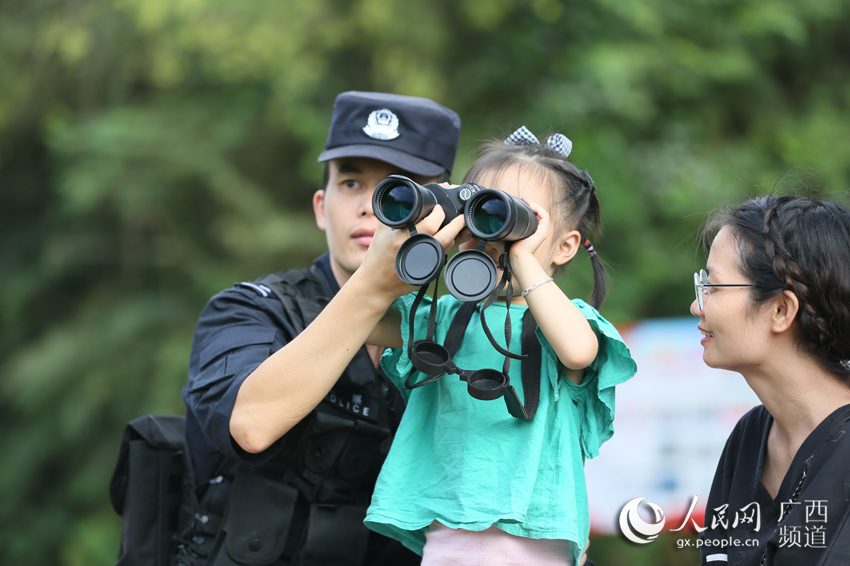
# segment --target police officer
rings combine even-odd
[[[325,306],[362,263],[377,225],[370,201],[376,184],[390,174],[405,174],[420,183],[448,181],[456,153],[461,123],[456,113],[428,99],[380,93],[344,92],[336,98],[326,149],[317,159],[325,164],[323,187],[312,196],[317,225],[325,232],[329,251],[308,268],[285,271],[239,284],[214,296],[200,315],[191,352],[188,383],[182,392],[187,408],[187,438],[195,473],[199,510],[184,537],[174,564],[221,566],[277,564],[305,565],[418,564],[418,558],[395,542],[368,531],[362,523],[376,478],[403,409],[399,394],[378,369],[380,350],[362,344],[366,337],[358,334],[357,308],[343,320],[320,317]]]

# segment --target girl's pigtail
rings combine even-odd
[[[595,184],[589,174],[583,170],[579,170],[578,176],[586,190],[586,204],[581,215],[580,226],[597,236],[602,232],[600,206],[596,191]],[[604,301],[607,293],[607,281],[605,268],[598,256],[589,239],[585,236],[584,247],[588,252],[593,270],[593,287],[589,304],[598,310]]]
[[[592,292],[589,304],[598,310],[604,301],[607,293],[607,280],[605,276],[605,269],[594,248],[589,239],[585,239],[583,245],[588,252],[591,262],[594,274]]]

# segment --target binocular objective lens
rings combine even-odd
[[[472,212],[472,220],[475,227],[481,234],[494,234],[500,231],[506,223],[508,214],[507,203],[499,198],[489,198],[479,203]]]
[[[384,192],[381,202],[381,209],[385,217],[392,222],[401,222],[407,219],[413,210],[414,204],[414,194],[412,189],[405,185],[397,185]]]

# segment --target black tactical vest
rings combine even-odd
[[[172,565],[237,566],[291,565],[304,566],[364,565],[370,534],[363,522],[378,473],[388,451],[392,435],[387,408],[387,381],[376,370],[365,348],[361,348],[324,400],[308,416],[285,435],[282,449],[269,463],[256,467],[242,462],[228,461],[211,481],[199,505],[199,511]],[[332,298],[333,292],[319,268],[312,267],[264,276],[249,286],[273,292],[281,301],[286,316],[298,334],[313,321]]]

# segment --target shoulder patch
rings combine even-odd
[[[264,297],[268,297],[272,292],[270,288],[262,284],[258,284],[250,282],[236,282],[233,286],[252,289],[254,291],[258,294]]]

